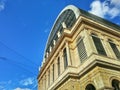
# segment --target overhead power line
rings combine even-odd
[[[28,62],[32,63],[37,70],[39,68],[36,66],[40,66],[31,60],[27,58],[18,52],[13,49],[9,47],[1,41],[0,42],[1,46],[2,45],[14,53],[22,58]]]
[[[26,72],[26,71],[34,75],[35,75],[35,71],[31,70],[31,68],[30,67],[26,68],[28,66],[23,63],[18,62],[14,60],[6,58],[7,57],[0,57],[0,60],[4,60],[2,61],[12,64],[10,65],[15,65],[16,67],[20,67],[20,69],[21,69]],[[28,70],[28,68],[29,68],[29,69]]]

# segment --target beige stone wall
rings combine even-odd
[[[79,83],[80,82],[76,79],[72,79],[70,78],[69,80],[65,82],[62,86],[57,89],[58,90],[80,90]]]
[[[80,21],[82,22],[81,16],[77,22],[71,30],[71,31],[66,29],[63,34],[64,35],[61,35],[55,46],[49,54],[47,59],[46,59],[45,63],[42,68],[41,74],[39,75],[38,80],[39,85],[38,86],[38,90],[55,90],[53,89],[57,87],[57,90],[85,90],[85,87],[89,84],[93,84],[96,88],[98,90],[113,90],[111,83],[112,79],[116,79],[120,81],[120,71],[116,69],[109,69],[106,67],[102,68],[97,66],[90,71],[81,76],[82,73],[86,70],[88,70],[86,68],[91,66],[92,64],[90,63],[94,63],[97,62],[98,59],[102,61],[103,62],[107,62],[106,64],[107,66],[109,62],[111,64],[109,64],[112,68],[112,64],[113,64],[119,67],[116,68],[120,68],[120,60],[118,60],[113,51],[108,43],[108,39],[112,39],[115,43],[116,44],[118,49],[120,50],[120,33],[112,30],[107,27],[103,26],[89,20],[89,23],[94,23],[94,25],[89,25],[84,23],[80,23]],[[101,40],[107,54],[107,56],[103,56],[99,55],[98,54],[93,41],[91,37],[91,33],[96,33]],[[86,50],[87,54],[87,58],[82,64],[79,57],[77,45],[79,40],[79,39],[83,38],[83,40]],[[64,48],[68,49],[67,50],[68,60],[68,66],[65,71],[64,67],[63,52]],[[58,75],[57,68],[58,70],[57,63],[58,57],[60,57],[60,76],[58,76]],[[48,86],[48,72],[50,69],[50,86]],[[70,78],[67,77],[67,75],[79,77],[78,79]],[[52,79],[53,77],[52,72],[53,74],[53,69],[52,67],[53,63],[55,68],[54,71],[54,82]],[[68,80],[64,82],[64,80],[62,80],[66,78],[68,78]],[[119,37],[118,35],[119,33]]]
[[[112,85],[111,83],[113,79],[116,79],[120,81],[120,72],[115,70],[108,69],[99,67],[97,67],[95,68],[89,72],[84,75],[85,76],[78,78],[80,79],[68,78],[70,79],[65,82],[57,89],[55,90],[85,90],[86,86],[89,84],[91,84],[95,86],[96,90],[113,90]]]

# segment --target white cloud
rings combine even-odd
[[[20,84],[26,86],[35,84],[35,79],[33,78],[28,78],[26,79],[22,80],[21,79]]]
[[[111,19],[116,17],[119,16],[120,16],[120,0],[104,0],[104,2],[102,2],[99,0],[95,0],[91,3],[90,8],[92,9],[88,12],[95,14],[96,15],[105,18],[103,17],[109,16]]]
[[[113,8],[107,13],[110,14],[111,18],[117,17],[120,13],[120,9],[119,11],[117,8]]]
[[[100,1],[99,0],[95,0],[97,1],[92,2],[90,6],[91,8],[92,9],[88,12],[95,14],[95,15],[103,17],[104,15],[102,11],[102,6]]]
[[[12,80],[7,80],[9,81],[0,81],[0,90],[11,90],[7,87],[10,86],[12,85]]]
[[[4,86],[0,86],[0,90],[5,90]]]
[[[32,89],[26,88],[22,88],[18,87],[13,90],[30,90]]]
[[[0,0],[0,11],[3,11],[5,8],[5,4],[6,0]]]
[[[120,7],[120,0],[111,0],[111,4],[117,6],[115,7]]]

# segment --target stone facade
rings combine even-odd
[[[96,21],[83,15],[80,15],[77,11],[78,18],[77,18],[75,23],[74,24],[71,28],[62,28],[64,29],[62,34],[59,34],[59,37],[57,41],[53,40],[54,46],[55,47],[50,47],[50,51],[43,62],[40,72],[38,76],[38,90],[120,90],[120,57],[119,59],[120,51],[120,27],[118,28],[117,29],[117,25],[111,26],[115,28],[113,28],[105,23],[103,22]],[[68,9],[74,8],[72,9],[76,11],[78,10],[76,7],[72,6],[67,6],[67,10]],[[99,42],[96,45],[96,43],[93,38]],[[114,84],[113,80],[119,82]],[[60,63],[58,63],[58,62],[58,57],[60,61]],[[105,21],[109,24],[111,22]],[[101,48],[104,50],[100,51]],[[49,39],[52,36],[50,35]],[[102,18],[96,17],[100,19]],[[79,45],[81,46],[79,49]],[[100,48],[98,47],[98,46],[102,47]],[[59,67],[59,71],[58,73],[58,69]],[[67,50],[66,51],[66,52],[63,51]],[[101,51],[101,54],[99,52]],[[104,51],[105,53],[102,52]]]

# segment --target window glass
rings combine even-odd
[[[100,38],[97,38],[99,37],[92,34],[92,38],[94,43],[97,50],[98,54],[105,55],[106,57],[106,53],[101,41]]]
[[[90,85],[87,85],[85,90],[96,90],[94,86],[92,84],[88,84]]]
[[[111,47],[117,58],[120,59],[120,53],[116,45],[116,44],[113,43],[113,41],[108,40]]]
[[[112,82],[112,86],[114,89],[115,90],[120,90],[120,81],[114,79]]]

